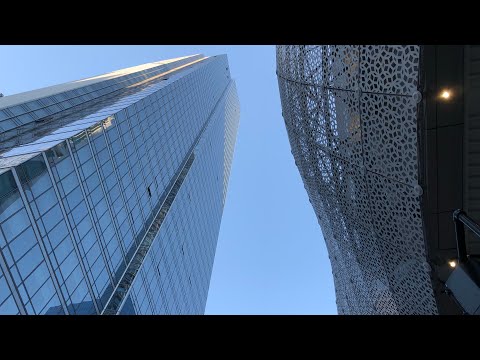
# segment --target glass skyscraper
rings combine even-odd
[[[204,312],[229,177],[239,118],[239,104],[235,84],[231,78],[226,55],[210,57],[195,55],[130,68],[91,78],[0,98],[0,314],[200,314]]]

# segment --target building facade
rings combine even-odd
[[[228,182],[239,119],[239,103],[234,82],[231,78],[226,55],[210,57],[196,55],[142,65],[87,79],[6,97],[0,98],[0,314],[200,314],[204,312]]]
[[[477,46],[459,46],[314,45],[308,46],[277,46],[277,74],[284,118],[293,155],[323,233],[331,262],[339,314],[456,314],[462,311],[458,304],[446,294],[444,284],[455,265],[456,251],[453,210],[464,207],[478,220],[478,145],[480,138],[478,115],[479,87],[473,76],[480,53]],[[468,245],[471,253],[478,252],[478,241],[472,238]]]

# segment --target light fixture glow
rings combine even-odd
[[[455,260],[452,260],[448,262],[448,263],[451,268],[455,268],[457,264]]]
[[[444,100],[449,100],[451,98],[452,94],[450,90],[446,89],[442,90],[440,94],[440,98]]]

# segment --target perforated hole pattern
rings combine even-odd
[[[323,233],[331,262],[339,314],[437,314],[437,307],[433,293],[426,256],[421,213],[421,198],[418,192],[417,118],[420,46],[376,46],[343,45],[291,46],[277,46],[277,73],[284,119],[293,155]]]

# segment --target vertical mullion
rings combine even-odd
[[[87,199],[87,194],[85,190],[83,185],[83,181],[80,176],[78,169],[78,165],[75,158],[68,139],[67,139],[66,143],[73,165],[79,184],[81,190],[83,195],[89,216],[93,226],[92,226],[96,236],[99,242],[100,251],[104,260],[106,269],[110,279],[113,288],[115,284],[114,278],[111,272],[107,256],[105,252],[106,247],[102,240],[102,235],[101,237],[97,228],[97,224],[91,212],[90,206]]]
[[[141,136],[144,143],[147,144],[147,143],[145,140],[145,134],[143,130],[142,123],[142,122],[137,113],[137,115],[136,115],[139,119],[138,123],[140,127],[141,131]],[[147,156],[149,160],[149,163],[153,164],[153,159],[150,156],[150,154],[148,150],[147,151],[147,147],[145,144],[145,153]],[[160,163],[160,159],[159,159],[157,154],[154,150],[154,153],[157,163]],[[156,177],[154,173],[154,166],[152,165],[151,170],[152,168],[152,175],[154,178],[155,183],[156,181],[155,179]],[[146,114],[146,110],[145,112],[145,116],[147,119]],[[150,115],[151,118],[154,115]],[[157,186],[158,188],[158,183]]]
[[[71,238],[78,260],[90,294],[97,313],[98,315],[99,310],[95,295],[94,293],[83,262],[80,252],[71,227],[70,221],[68,218],[60,195],[50,166],[45,152],[41,152],[49,175],[62,213],[65,220],[65,223]]]
[[[139,276],[136,277],[135,281],[141,281],[142,286],[143,290],[145,293],[145,297],[149,308],[152,313],[155,313],[155,311],[152,304],[152,297],[150,293],[150,289],[146,280],[147,275],[144,266],[145,263],[143,262],[138,273]]]
[[[102,181],[103,177],[99,166],[96,159],[96,154],[93,147],[88,130],[85,133],[88,144],[90,148],[92,154],[92,158],[97,172],[98,173],[100,185],[104,194],[107,206],[112,219],[112,223],[114,226],[116,237],[119,243],[123,258],[125,265],[127,265],[126,256],[126,251],[123,243],[120,239],[120,231],[116,219],[112,210],[112,205],[107,192]],[[104,131],[103,126],[102,127],[102,131]]]
[[[122,145],[122,149],[126,160],[126,162],[133,186],[135,194],[140,211],[143,221],[143,227],[144,229],[146,224],[147,218],[143,212],[143,208],[141,205],[141,200],[138,194],[138,193],[134,178],[131,170],[130,159],[127,154],[125,144],[120,130],[116,123],[116,121],[112,121],[113,125],[117,130],[120,141]],[[132,136],[132,140],[133,142],[133,138]],[[130,130],[130,125],[129,128]]]
[[[102,123],[102,129],[103,129],[102,133],[103,133],[107,150],[111,159],[113,171],[117,180],[118,185],[121,190],[123,187],[119,176],[117,170],[117,165],[111,150],[110,143],[106,133],[106,130]],[[123,191],[120,191],[123,202],[124,202],[125,211],[127,215],[128,222],[129,222],[132,233],[134,243],[136,247],[139,245],[136,239],[133,224],[133,220],[129,211],[128,204],[125,197],[125,188]]]
[[[0,251],[0,271],[4,270],[3,271],[3,275],[4,275],[9,288],[11,292],[17,307],[22,315],[27,315],[27,311],[16,286],[13,278],[11,274],[8,266],[6,262],[2,251]],[[0,232],[2,231],[0,228]]]
[[[40,248],[49,272],[58,297],[60,301],[65,314],[69,314],[67,306],[57,278],[55,274],[47,252],[39,231],[35,220],[24,192],[22,186],[15,168],[11,167],[13,176],[23,202],[31,224],[33,230]]]
[[[138,148],[137,144],[136,139],[133,132],[130,120],[130,116],[128,116],[128,113],[125,108],[126,116],[127,114],[125,121],[127,122],[130,132],[132,139],[133,144],[135,149],[135,153],[137,157],[137,161],[141,164],[141,160],[138,152]],[[140,172],[144,182],[145,186],[148,186],[145,175],[143,169],[144,171],[143,167],[140,167]],[[152,208],[153,209],[155,209],[155,207],[152,203],[152,201],[150,197],[148,197],[148,201],[149,201]],[[137,116],[135,113],[133,116]]]

